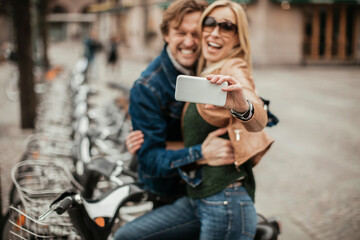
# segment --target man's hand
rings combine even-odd
[[[131,154],[135,154],[137,150],[139,150],[141,147],[144,141],[144,136],[141,130],[137,130],[129,133],[129,134],[126,138],[126,146],[128,150]],[[166,149],[169,150],[178,150],[184,148],[184,143],[180,141],[167,141],[166,144]]]
[[[131,154],[135,154],[137,150],[139,150],[141,146],[144,141],[144,137],[143,133],[139,130],[137,130],[130,132],[130,133],[126,138],[126,146],[128,150]]]
[[[226,133],[226,128],[222,128],[217,130],[210,133],[205,140],[202,145],[202,153],[204,158],[196,162],[199,164],[207,164],[211,166],[217,166],[228,165],[234,163],[234,151],[230,140],[223,139],[218,137]]]

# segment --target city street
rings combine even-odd
[[[275,142],[269,152],[255,168],[255,176],[257,183],[255,203],[258,212],[268,217],[275,216],[280,218],[283,230],[279,240],[359,240],[358,229],[360,225],[360,81],[360,66],[280,66],[254,67],[253,74],[260,96],[271,100],[270,109],[280,120],[278,126],[266,129],[275,140]],[[10,172],[13,165],[20,159],[23,149],[23,141],[32,131],[19,129],[20,119],[19,102],[9,101],[4,92],[4,85],[14,68],[9,63],[0,64],[0,162],[1,166],[2,212],[8,207],[8,195],[11,185]],[[101,97],[97,97],[97,104],[101,105],[111,101],[119,93],[106,87],[107,81],[115,81],[129,88],[148,63],[141,60],[141,56],[122,56],[118,71],[110,74],[105,64],[105,57],[101,54],[96,61],[96,67],[91,84],[98,89]],[[64,42],[51,45],[49,53],[52,65],[63,65],[69,72],[83,51],[79,43]]]

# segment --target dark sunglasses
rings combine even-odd
[[[234,24],[230,22],[222,22],[218,23],[213,17],[205,17],[202,24],[203,28],[211,28],[212,31],[216,26],[219,26],[219,29],[225,32],[229,32],[227,33],[233,32],[237,32],[237,25]]]

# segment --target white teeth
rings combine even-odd
[[[219,48],[222,46],[213,42],[208,42],[209,45],[213,47]]]
[[[193,52],[193,50],[189,50],[181,49],[181,52],[184,54],[192,54]]]

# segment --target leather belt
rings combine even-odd
[[[228,185],[226,188],[233,188],[238,187],[243,185],[242,181],[240,180],[237,181]]]

